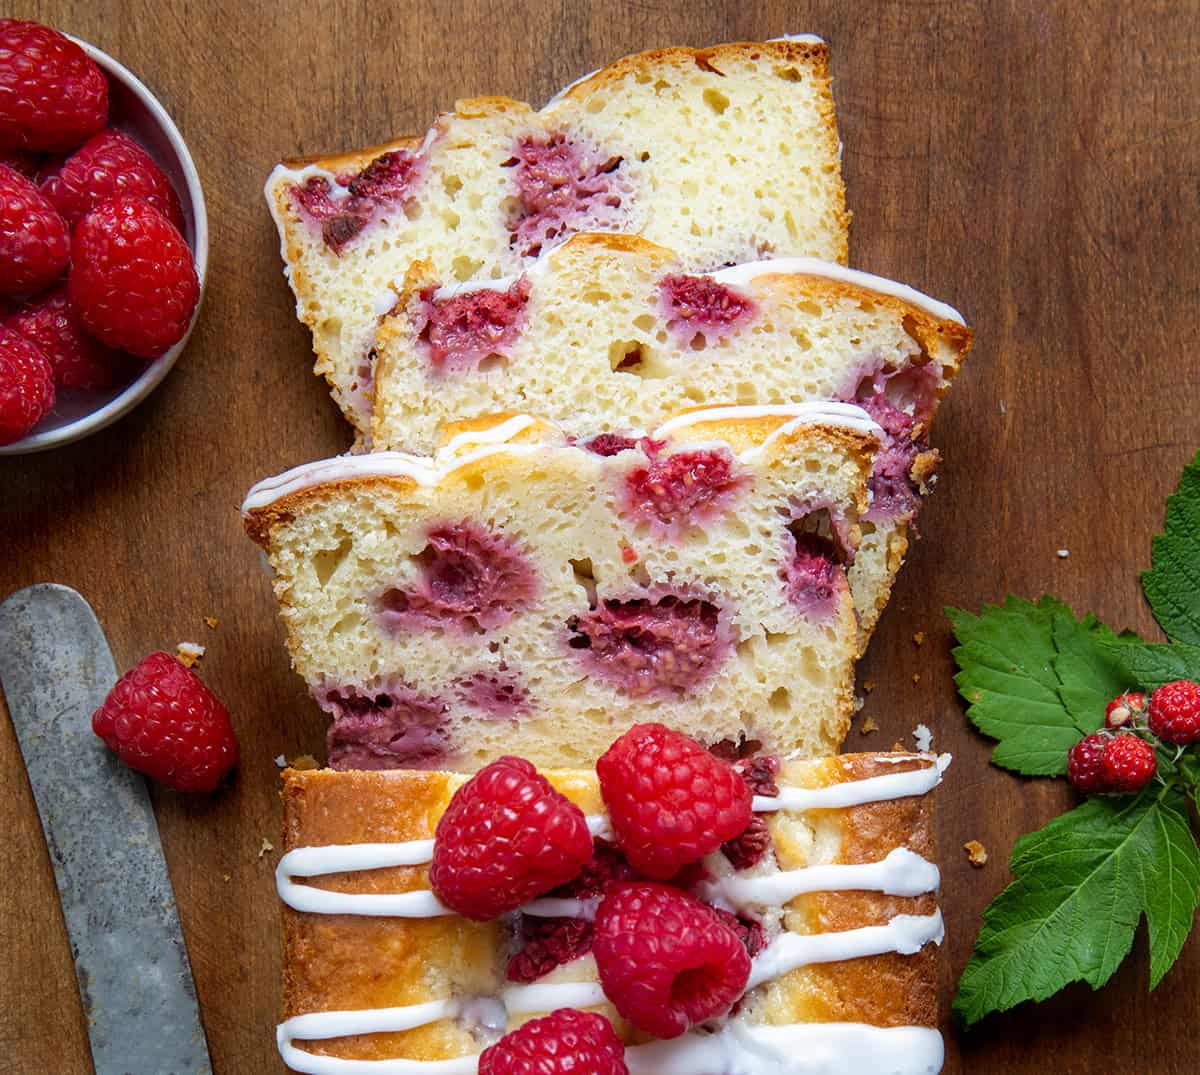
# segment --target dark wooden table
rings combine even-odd
[[[243,493],[257,477],[346,448],[347,432],[310,368],[308,338],[293,316],[260,186],[278,156],[358,146],[421,129],[459,96],[492,92],[540,102],[572,78],[624,53],[672,43],[703,44],[813,30],[830,40],[853,224],[852,263],[908,282],[960,306],[977,331],[977,349],[938,418],[944,477],[859,678],[876,681],[865,708],[882,730],[849,736],[848,748],[885,748],[924,720],[956,760],[939,798],[947,941],[946,1006],[986,903],[1007,881],[1006,857],[1017,834],[1042,825],[1071,798],[1061,781],[1022,782],[987,765],[989,745],[968,728],[955,695],[944,608],[1050,591],[1116,626],[1154,632],[1137,583],[1165,497],[1200,440],[1200,373],[1195,326],[1200,293],[1200,8],[1194,3],[700,3],[624,0],[594,5],[496,0],[450,4],[180,3],[17,0],[6,12],[43,20],[97,44],[133,68],[161,98],[187,137],[205,185],[214,241],[205,309],[190,348],[161,389],[135,413],[91,440],[46,455],[0,460],[0,594],[43,579],[74,585],[95,605],[122,668],[152,649],[191,639],[209,647],[202,672],[234,712],[245,760],[234,785],[211,800],[154,793],[217,1072],[281,1071],[273,1043],[279,962],[272,872],[277,825],[277,755],[320,750],[325,721],[288,668],[267,580],[236,514]],[[1075,987],[1051,1002],[993,1019],[968,1037],[949,1031],[947,1072],[1184,1072],[1198,1069],[1194,1019],[1200,994],[1200,939],[1151,998],[1143,934],[1134,955],[1101,994]],[[88,1072],[85,1030],[45,846],[9,723],[0,720],[0,952],[0,1072]],[[992,861],[975,871],[959,848],[970,838],[986,844]]]

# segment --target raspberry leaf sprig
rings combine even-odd
[[[1025,776],[1067,776],[1095,797],[1016,842],[1010,863],[1013,880],[984,911],[983,924],[954,1001],[955,1015],[967,1025],[1028,1000],[1044,1000],[1075,980],[1098,988],[1106,983],[1131,949],[1138,922],[1145,916],[1148,924],[1151,990],[1164,978],[1183,948],[1200,904],[1200,853],[1188,812],[1188,799],[1200,806],[1200,673],[1200,451],[1168,501],[1164,530],[1153,541],[1151,568],[1141,576],[1146,597],[1169,642],[1153,645],[1128,632],[1117,634],[1090,615],[1080,618],[1050,595],[1033,602],[1014,597],[975,614],[947,608],[956,640],[957,683],[972,723],[996,741],[992,763]]]

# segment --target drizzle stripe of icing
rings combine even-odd
[[[600,1006],[608,1002],[602,987],[598,981],[584,981],[535,984],[505,987],[501,992],[501,999],[509,1014],[524,1014],[548,1012],[564,1007],[580,1009]]]
[[[940,909],[927,916],[898,915],[882,926],[872,926],[831,933],[801,934],[784,932],[753,959],[747,990],[777,978],[796,968],[817,963],[836,962],[893,952],[908,955],[918,952],[924,944],[932,942],[940,945],[945,934]]]
[[[373,477],[408,478],[422,486],[433,487],[456,470],[494,454],[530,455],[562,447],[560,442],[513,443],[508,439],[538,420],[528,415],[516,415],[490,430],[457,434],[433,457],[390,451],[344,456],[303,464],[253,485],[242,504],[242,513],[258,511],[285,497],[327,483]],[[699,422],[780,414],[791,416],[791,420],[772,432],[760,445],[741,454],[747,463],[776,438],[804,424],[844,426],[881,437],[882,431],[862,409],[849,403],[807,403],[775,407],[714,407],[674,417],[649,434],[656,439]],[[459,446],[471,442],[482,445],[475,451],[464,455],[454,454]]]
[[[714,281],[733,286],[746,286],[761,275],[796,274],[818,276],[839,281],[894,297],[924,310],[939,319],[965,324],[963,317],[955,308],[896,281],[811,257],[783,257],[730,266],[708,274]]]
[[[854,1023],[815,1023],[780,1025],[750,1025],[734,1018],[714,1034],[690,1032],[679,1038],[628,1047],[625,1054],[630,1075],[937,1075],[944,1062],[944,1044],[937,1029],[911,1026],[883,1028]],[[453,1005],[446,1018],[459,1010],[454,1001],[406,1008],[358,1012],[334,1012],[294,1018],[277,1027],[277,1041],[281,1056],[292,1070],[317,1075],[473,1075],[478,1071],[477,1055],[441,1061],[387,1060],[346,1060],[304,1052],[291,1044],[292,1039],[310,1040],[399,1029],[407,1013],[440,1005]],[[306,1037],[294,1029],[303,1020],[310,1021]]]
[[[824,38],[818,35],[809,33],[801,33],[799,34],[787,34],[767,39],[768,42],[791,42],[811,44],[825,44],[826,42]]]
[[[890,895],[912,897],[936,891],[940,883],[940,873],[937,866],[906,848],[893,849],[883,860],[874,863],[820,865],[752,877],[735,874],[701,884],[701,893],[707,901],[726,908],[737,910],[760,907],[782,907],[800,894],[835,891],[875,891]]]
[[[595,918],[599,902],[599,898],[585,899],[559,898],[540,898],[522,906],[520,911],[528,916],[554,918],[574,918],[591,920]]]
[[[753,807],[756,812],[771,812],[782,810],[796,812],[821,809],[834,809],[925,794],[941,783],[943,773],[950,763],[950,755],[942,755],[936,760],[936,764],[918,769],[834,784],[819,788],[784,787],[776,797],[754,796]]]
[[[672,1041],[658,1041],[626,1049],[626,1060],[630,1075],[936,1075],[944,1063],[944,1046],[940,1033],[933,1028],[909,1026],[884,1028],[852,1023],[817,1023],[782,1025],[748,1025],[734,1019],[716,1034],[689,1033]]]

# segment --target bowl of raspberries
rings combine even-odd
[[[184,347],[196,318],[204,285],[208,243],[207,221],[200,181],[185,143],[162,105],[134,75],[99,49],[35,22],[0,18],[0,455],[39,451],[79,439],[108,425],[139,403],[162,381]]]

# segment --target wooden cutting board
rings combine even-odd
[[[76,586],[97,608],[120,667],[187,639],[209,647],[201,670],[233,711],[245,758],[233,787],[210,799],[154,793],[217,1073],[282,1071],[273,1043],[279,964],[273,872],[277,841],[277,754],[321,753],[325,722],[288,667],[266,575],[236,511],[253,480],[347,447],[347,431],[310,368],[308,335],[294,319],[260,186],[278,157],[370,144],[424,128],[459,96],[491,92],[537,101],[589,69],[641,48],[818,32],[830,40],[857,267],[904,280],[961,308],[977,331],[977,346],[939,417],[935,440],[946,456],[940,485],[859,678],[875,682],[864,709],[881,730],[851,733],[846,749],[885,749],[924,721],[956,759],[938,799],[947,925],[946,1007],[986,903],[1005,883],[1013,839],[1048,820],[1072,798],[1062,781],[1021,781],[987,765],[989,744],[968,728],[954,690],[944,604],[975,608],[1005,595],[1055,593],[1115,626],[1155,633],[1137,583],[1167,494],[1200,441],[1200,366],[1194,334],[1200,287],[1200,9],[1174,4],[656,2],[369,4],[15,0],[6,13],[46,21],[98,45],[133,69],[159,95],[187,138],[205,185],[214,242],[205,310],[189,349],[163,387],[134,414],[86,442],[41,456],[0,459],[0,594],[39,580]],[[992,1019],[968,1037],[948,1029],[948,1072],[1183,1072],[1197,1069],[1193,1021],[1200,987],[1200,937],[1151,999],[1143,933],[1132,956],[1103,993],[1075,987],[1048,1003]],[[7,791],[0,817],[0,1071],[90,1071],[84,1026],[46,850],[10,726],[0,719],[0,780]],[[960,846],[978,838],[992,858],[976,871]]]

